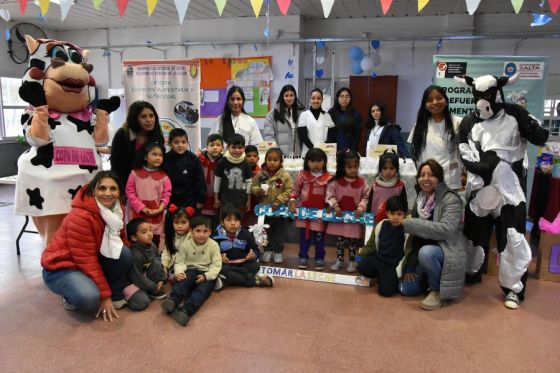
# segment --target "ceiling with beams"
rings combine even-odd
[[[177,13],[173,0],[159,0],[155,10],[151,17],[147,16],[146,3],[142,0],[131,0],[123,18],[119,16],[116,0],[105,0],[98,11],[94,9],[91,0],[76,0],[64,22],[60,22],[60,7],[52,2],[45,20],[41,17],[39,7],[29,1],[25,16],[20,16],[18,0],[0,0],[0,8],[9,10],[12,16],[12,22],[31,22],[48,29],[59,30],[67,30],[175,25],[179,24]],[[399,17],[408,17],[456,14],[467,14],[465,0],[431,0],[421,13],[417,13],[417,0],[394,0],[386,16]],[[336,0],[329,18],[370,18],[383,16],[379,0]],[[320,0],[292,0],[288,15],[300,15],[305,19],[324,19]],[[193,20],[220,18],[213,0],[191,0],[189,6],[185,22]],[[255,17],[249,0],[228,0],[221,17]],[[478,14],[510,14],[514,13],[510,0],[482,0],[477,11]],[[526,0],[520,13],[540,12],[539,1]],[[275,0],[270,0],[270,16],[282,16]],[[265,11],[264,5],[259,16],[264,17]],[[548,11],[548,5],[544,8]]]

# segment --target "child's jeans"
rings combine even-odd
[[[100,305],[100,293],[97,285],[93,282],[89,276],[78,270],[72,269],[62,269],[53,271],[43,270],[43,278],[46,286],[55,293],[62,296],[69,303],[75,306],[77,309],[86,311],[95,310]],[[112,300],[116,301],[123,299],[122,291],[125,286],[125,282],[128,271],[132,263],[132,253],[127,247],[123,247],[120,257],[117,260],[104,257],[99,254],[98,259],[112,292]]]
[[[268,244],[265,251],[272,251],[276,253],[282,253],[284,248],[285,236],[285,218],[267,217],[264,222],[270,226],[267,230]]]
[[[308,256],[309,249],[312,243],[315,245],[315,259],[324,259],[325,255],[325,237],[324,233],[310,230],[308,232],[309,236],[310,237],[306,238],[306,228],[300,228],[300,245],[299,258],[309,259],[309,254]]]
[[[204,274],[204,272],[194,269],[190,269],[186,271],[186,279],[177,283],[173,286],[170,298],[175,301],[175,305],[179,305],[183,300],[183,307],[188,315],[193,316],[209,297],[214,289],[215,284],[215,280],[205,281],[199,284],[196,283],[196,279],[198,275]]]
[[[255,286],[256,282],[255,276],[259,272],[260,268],[260,264],[256,260],[252,260],[239,264],[230,264],[224,263],[222,264],[221,275],[225,277],[224,282],[226,286],[241,286],[250,287]]]
[[[440,246],[434,245],[428,245],[421,247],[418,256],[418,264],[415,271],[416,277],[415,281],[401,281],[399,285],[400,292],[405,296],[415,296],[424,292],[428,287],[432,290],[439,291],[440,287],[441,274],[444,260],[444,255]]]

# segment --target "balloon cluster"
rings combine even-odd
[[[327,49],[326,46],[325,42],[321,40],[315,42],[316,52],[316,56],[315,61],[318,66],[322,65],[325,62]],[[325,70],[320,67],[316,68],[315,73],[316,78],[320,78],[324,75],[324,71]]]
[[[355,46],[349,49],[348,54],[352,61],[351,70],[354,75],[358,75],[364,72],[371,72],[372,77],[376,77],[376,73],[372,71],[374,66],[378,66],[381,62],[381,57],[379,49],[381,44],[379,40],[371,40],[371,46],[374,50],[373,57],[369,55],[365,55],[363,51],[360,47]]]

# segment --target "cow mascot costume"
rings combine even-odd
[[[31,148],[20,156],[18,163],[18,175],[16,187],[16,213],[31,216],[36,227],[46,246],[60,225],[64,217],[69,211],[72,198],[80,188],[89,182],[97,171],[101,169],[100,158],[95,146],[104,146],[108,140],[108,113],[119,108],[120,100],[116,97],[98,102],[95,126],[91,123],[92,111],[90,104],[95,98],[95,80],[90,74],[93,69],[92,65],[87,63],[88,52],[70,43],[47,39],[35,39],[26,35],[27,47],[30,53],[30,62],[19,91],[19,96],[31,106],[25,110],[21,118],[24,134]]]
[[[478,260],[471,269],[474,273],[484,258],[482,250],[487,254],[493,227],[495,225],[498,248],[500,253],[499,282],[505,294],[505,306],[512,309],[517,309],[524,298],[528,267],[532,257],[530,247],[524,236],[526,221],[526,209],[527,141],[540,146],[544,145],[548,138],[548,131],[541,127],[540,122],[521,106],[505,103],[502,87],[516,82],[519,76],[515,75],[510,78],[506,77],[482,76],[475,79],[467,76],[455,79],[471,87],[477,109],[462,120],[459,131],[459,148],[462,161],[469,173],[467,186],[468,200],[466,208],[464,233],[479,253]],[[480,271],[474,276],[470,277],[470,282],[481,281]]]

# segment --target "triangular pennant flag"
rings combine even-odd
[[[392,4],[393,0],[381,0],[381,4],[383,13],[383,15],[386,15],[387,11],[388,11]]]
[[[519,13],[520,10],[523,4],[523,0],[511,0],[512,5],[516,14]]]
[[[125,12],[128,5],[128,0],[117,0],[117,3],[120,16],[123,17]]]
[[[147,9],[148,13],[148,16],[150,16],[152,15],[158,1],[159,0],[146,0]]]
[[[74,0],[60,0],[61,17],[61,21],[64,21],[67,16],[70,9],[74,2]]]
[[[188,7],[190,0],[174,0],[175,5],[178,13],[180,24],[182,24],[184,20]]]
[[[0,9],[0,17],[6,21],[7,22],[9,22],[11,20],[11,16],[9,10],[5,9]]]
[[[560,5],[560,0],[548,0],[550,8],[552,12],[552,13],[556,14]]]
[[[102,4],[104,0],[92,0],[93,5],[96,10],[100,10],[101,4]]]
[[[287,15],[288,10],[291,3],[291,0],[277,0],[278,5],[282,14],[285,16]]]
[[[328,18],[332,9],[334,2],[334,0],[321,0],[324,16],[324,18]]]
[[[418,12],[421,12],[426,5],[428,4],[429,0],[418,0]]]
[[[39,0],[40,8],[42,17],[43,15],[44,17],[47,13],[49,8],[50,2],[50,0]]]
[[[215,0],[215,2],[219,15],[222,16],[222,13],[225,7],[227,0]]]
[[[471,15],[473,15],[478,7],[480,3],[481,0],[466,0],[466,4],[468,13]]]
[[[25,13],[27,5],[27,0],[19,0],[20,14],[23,16]]]
[[[263,4],[263,0],[251,0],[251,4],[256,17],[258,17],[260,13]]]

